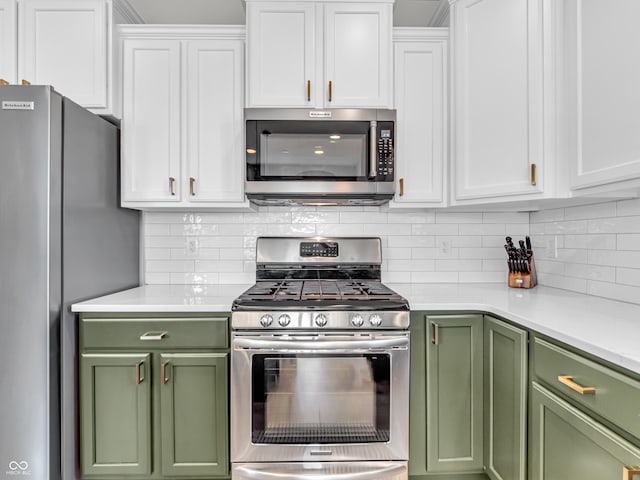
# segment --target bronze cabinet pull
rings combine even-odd
[[[572,376],[568,375],[561,375],[557,377],[558,381],[567,386],[573,390],[583,395],[588,394],[595,394],[597,390],[593,387],[584,387],[580,385],[574,381]]]
[[[0,78],[0,85],[9,85],[9,82],[4,79]]]
[[[404,194],[404,178],[400,178],[399,181],[399,195],[401,198]]]
[[[31,82],[28,81],[24,79],[22,79],[21,84],[26,86],[31,85]]]
[[[195,187],[195,181],[196,181],[194,177],[190,177],[189,187],[190,193],[191,196],[195,196],[195,190],[194,185]]]
[[[311,82],[309,79],[307,82],[307,101],[310,102],[311,100]]]
[[[175,179],[174,177],[169,177],[169,186],[170,194],[173,196],[177,195],[176,194],[174,189]]]
[[[437,323],[433,322],[431,322],[433,330],[433,333],[432,344],[437,345],[439,345],[439,326]]]
[[[141,384],[144,380],[145,379],[144,374],[144,361],[142,361],[136,364],[136,384]]]
[[[331,102],[332,100],[332,81],[329,81],[329,85],[328,86],[329,92],[328,101]]]
[[[531,170],[530,177],[531,185],[535,186],[537,184],[536,179],[536,165],[537,164],[533,163],[531,165]]]
[[[623,469],[623,477],[622,475],[623,480],[633,480],[634,475],[640,475],[640,466],[630,467],[624,466]]]
[[[163,385],[168,383],[169,379],[167,375],[169,362],[163,362],[161,365],[161,382]]]

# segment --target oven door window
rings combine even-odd
[[[334,444],[388,442],[390,421],[390,356],[383,354],[342,355],[323,355],[255,354],[252,363],[252,442],[258,444]]]
[[[254,144],[247,150],[256,153],[247,156],[247,164],[250,180],[275,181],[302,179],[324,181],[368,181],[368,171],[370,122],[342,122],[310,121],[298,122],[276,121],[260,121],[251,126],[255,127]]]

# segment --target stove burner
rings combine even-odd
[[[239,300],[290,300],[294,301],[305,300],[369,300],[373,299],[380,300],[397,300],[401,297],[378,281],[356,280],[285,280],[281,281],[259,281],[242,295]]]

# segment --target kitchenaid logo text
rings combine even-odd
[[[34,110],[34,101],[2,101],[2,110]]]
[[[31,476],[31,471],[30,471],[28,462],[24,460],[19,461],[15,460],[11,460],[8,464],[8,470],[5,472],[7,476]]]

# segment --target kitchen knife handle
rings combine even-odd
[[[307,82],[307,101],[310,102],[311,100],[311,82],[309,79]]]
[[[195,196],[195,187],[194,189],[195,181],[196,181],[194,177],[190,177],[189,187],[190,193],[191,196]]]
[[[634,475],[640,475],[640,466],[631,467],[625,466],[623,468],[623,480],[633,480]]]
[[[534,163],[532,163],[530,167],[531,169],[531,185],[534,186],[537,184],[536,179],[536,164]]]
[[[439,326],[436,322],[431,322],[432,327],[433,331],[432,344],[437,345],[439,345]]]
[[[331,102],[332,102],[332,81],[329,81],[328,88],[328,101]]]
[[[582,395],[589,394],[595,394],[597,390],[593,387],[585,387],[579,384],[574,381],[572,376],[568,375],[561,375],[557,377],[557,380]]]
[[[175,179],[174,177],[169,177],[169,186],[170,194],[173,196],[177,195],[176,194],[174,189]]]
[[[136,364],[136,383],[137,385],[141,384],[144,380],[145,379],[144,374],[144,361],[142,361]]]
[[[399,181],[399,195],[400,197],[404,196],[404,178],[400,178]]]
[[[169,362],[163,362],[161,365],[161,383],[164,385],[168,383],[169,379],[167,375]]]

